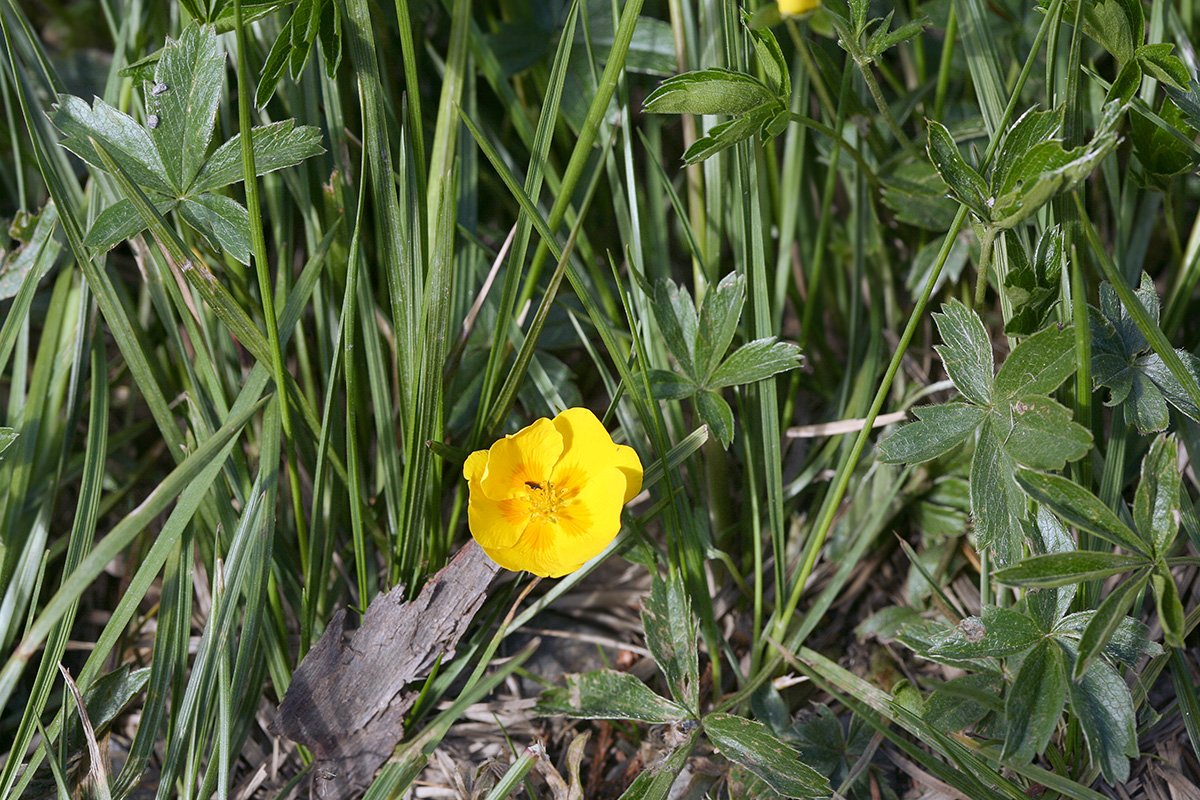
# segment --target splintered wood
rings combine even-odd
[[[345,609],[336,611],[323,635],[298,666],[270,730],[310,749],[316,758],[312,770],[314,795],[330,800],[358,796],[403,737],[403,719],[420,692],[403,690],[407,684],[425,675],[439,657],[449,657],[485,598],[487,587],[499,569],[472,540],[440,571],[427,582],[415,600],[401,603],[404,587],[400,585],[372,600],[360,626],[344,642]]]

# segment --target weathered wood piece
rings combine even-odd
[[[320,639],[302,660],[270,727],[271,732],[310,748],[317,759],[312,768],[314,794],[325,800],[358,797],[403,737],[403,718],[418,696],[416,691],[403,691],[406,684],[426,675],[439,656],[449,657],[485,598],[487,587],[499,569],[472,540],[440,571],[427,582],[415,600],[402,603],[403,585],[373,599],[360,626],[344,641],[345,609],[336,612]]]

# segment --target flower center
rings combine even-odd
[[[532,516],[557,524],[559,511],[570,502],[565,491],[549,481],[543,483],[531,480],[525,482],[526,496],[532,507]]]

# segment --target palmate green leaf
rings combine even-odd
[[[561,715],[578,718],[599,719],[624,719],[652,723],[677,722],[691,718],[691,713],[685,708],[656,694],[632,674],[611,670],[600,670],[588,673],[567,675],[566,688],[553,688],[543,693],[536,708],[539,715]]]
[[[989,195],[987,185],[977,171],[968,165],[963,159],[953,138],[944,125],[934,120],[929,120],[927,151],[931,161],[945,183],[958,199],[981,219],[986,219],[988,215],[986,201]]]
[[[993,417],[985,421],[980,431],[970,469],[970,490],[973,525],[979,546],[995,552],[1001,564],[1013,563],[1022,555],[1022,534],[1020,522],[1024,515],[1024,500],[1013,478],[1017,464],[1004,448]]]
[[[942,313],[933,315],[943,343],[934,347],[944,362],[947,373],[959,391],[968,399],[977,405],[986,406],[990,404],[993,393],[993,368],[994,359],[988,334],[978,316],[956,299],[942,305]]]
[[[80,98],[71,95],[61,94],[49,117],[64,135],[61,144],[93,167],[101,171],[107,171],[103,160],[96,151],[91,139],[103,143],[106,150],[128,173],[132,179],[147,190],[166,195],[174,194],[174,182],[148,131],[129,116],[96,98],[91,108]]]
[[[320,130],[310,126],[295,127],[293,119],[256,127],[251,130],[251,145],[254,152],[255,172],[260,176],[277,170],[295,165],[308,158],[324,152]],[[242,181],[244,177],[241,155],[241,136],[240,132],[216,149],[201,168],[190,192],[197,193],[205,192]]]
[[[918,407],[913,409],[918,420],[904,426],[878,445],[879,458],[886,463],[919,463],[941,456],[961,443],[981,424],[988,414],[987,410],[973,405],[958,403],[948,403],[943,405]]]
[[[775,375],[795,368],[800,365],[800,347],[792,343],[776,341],[775,336],[749,342],[737,349],[718,366],[706,382],[710,388],[720,388],[728,386],[742,385],[767,379]]]
[[[1105,98],[1105,103],[1116,101],[1126,104],[1131,103],[1141,85],[1143,75],[1141,67],[1136,60],[1129,60],[1121,69],[1116,78],[1110,86]]]
[[[800,761],[797,752],[770,733],[762,723],[723,713],[713,713],[704,717],[702,722],[705,733],[725,757],[750,770],[782,796],[793,798],[825,797],[831,794],[828,780]]]
[[[1101,160],[1121,141],[1116,131],[1125,107],[1113,101],[1105,106],[1100,123],[1094,137],[1088,144],[1065,151],[1060,142],[1052,140],[1033,146],[1016,159],[1001,184],[994,183],[988,202],[990,224],[1002,229],[1011,228],[1026,219],[1057,194],[1068,190],[1092,173]]]
[[[1136,569],[1146,563],[1145,558],[1098,551],[1071,551],[1036,555],[1025,558],[1016,564],[993,572],[995,580],[1007,585],[1025,587],[1057,587],[1077,584],[1084,581],[1097,580]]]
[[[1022,395],[1047,395],[1055,390],[1075,371],[1074,326],[1059,327],[1051,326],[1026,338],[1017,345],[1005,360],[995,378],[994,390],[997,401],[1010,400]]]
[[[215,250],[227,253],[243,264],[249,265],[251,245],[249,233],[249,214],[243,205],[228,197],[207,193],[182,200],[178,208],[184,219],[196,230],[201,233]]]
[[[1082,678],[1070,680],[1069,687],[1071,710],[1083,730],[1092,762],[1099,766],[1106,781],[1112,785],[1123,783],[1129,777],[1129,759],[1138,755],[1134,708],[1129,689],[1119,674],[1103,660],[1096,660]]]
[[[1115,513],[1085,489],[1064,477],[1021,469],[1016,472],[1016,481],[1031,498],[1045,505],[1068,524],[1089,531],[1112,543],[1144,556],[1148,554],[1146,544],[1118,518]]]
[[[641,613],[647,645],[664,675],[676,700],[698,714],[699,688],[699,664],[697,647],[698,627],[696,619],[692,612],[689,599],[678,573],[672,571],[666,579],[656,576],[652,584],[650,596],[644,600]]]
[[[993,426],[1002,437],[1004,450],[1018,463],[1035,469],[1052,470],[1062,469],[1066,463],[1083,457],[1091,450],[1092,434],[1088,429],[1071,421],[1071,412],[1056,401],[1044,396],[1027,395],[1012,400],[1004,407],[994,408]]]
[[[1129,393],[1125,407],[1126,414],[1141,434],[1147,434],[1162,431],[1168,427],[1170,419],[1168,405],[1160,389],[1143,373],[1133,370],[1130,378]]]
[[[120,243],[135,236],[147,228],[146,224],[134,203],[127,199],[122,198],[102,211],[89,228],[84,239],[84,244],[106,251]],[[176,207],[179,201],[172,198],[155,199],[155,207],[160,214],[165,215]]]
[[[699,375],[696,368],[694,354],[699,322],[694,303],[687,291],[669,279],[663,279],[655,283],[654,292],[654,314],[669,349],[679,363],[684,373],[698,382]]]
[[[1180,475],[1178,465],[1178,444],[1172,436],[1157,436],[1142,461],[1141,476],[1135,495],[1133,510],[1135,529],[1152,548],[1152,554],[1158,557],[1166,557],[1177,534],[1181,520],[1180,491]]]
[[[1007,725],[1002,758],[1020,763],[1027,763],[1044,751],[1056,727],[1067,699],[1068,690],[1061,647],[1051,641],[1043,641],[1025,656],[1005,700],[1005,716]]]
[[[1163,654],[1161,646],[1147,638],[1149,628],[1139,620],[1125,616],[1119,623],[1104,649],[1105,655],[1114,661],[1134,668],[1142,656],[1154,657]],[[1077,641],[1096,614],[1097,610],[1089,610],[1069,615],[1060,620],[1055,629],[1056,637]]]
[[[745,292],[745,277],[735,271],[729,273],[705,293],[700,313],[695,346],[695,357],[697,374],[707,379],[722,360],[735,334],[744,304]]]
[[[1078,642],[1078,652],[1071,676],[1077,680],[1085,674],[1095,659],[1104,649],[1129,610],[1130,606],[1144,589],[1149,576],[1149,570],[1144,570],[1116,587],[1102,602],[1082,632]]]
[[[992,658],[1005,657],[1025,652],[1044,639],[1044,635],[1029,617],[1013,609],[994,606],[984,606],[981,617],[971,617],[934,639],[930,651],[931,655],[959,659]]]
[[[206,158],[214,128],[224,75],[225,55],[218,49],[215,31],[211,26],[193,24],[184,30],[177,40],[168,42],[155,69],[155,89],[147,93],[147,111],[158,116],[158,125],[149,133],[160,155],[177,196],[182,196],[189,188]]]
[[[711,114],[740,115],[752,110],[778,101],[776,93],[752,76],[720,68],[712,68],[687,73],[667,79],[646,98],[644,109],[647,113],[685,114]]]
[[[735,422],[731,408],[725,400],[717,392],[705,389],[696,393],[695,398],[696,408],[701,418],[724,447],[728,448],[732,441],[735,431]]]
[[[1067,528],[1046,508],[1039,506],[1036,511],[1034,521],[1021,523],[1031,550],[1034,555],[1044,555],[1075,552],[1075,542]],[[1050,632],[1069,610],[1077,592],[1077,584],[1073,582],[1051,589],[1025,592],[1023,600],[1028,612],[1042,630]]]

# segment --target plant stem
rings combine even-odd
[[[989,227],[984,230],[981,240],[981,251],[973,304],[972,309],[978,313],[982,307],[986,296],[988,281],[988,272],[991,261],[994,240],[999,230],[993,227]]]

